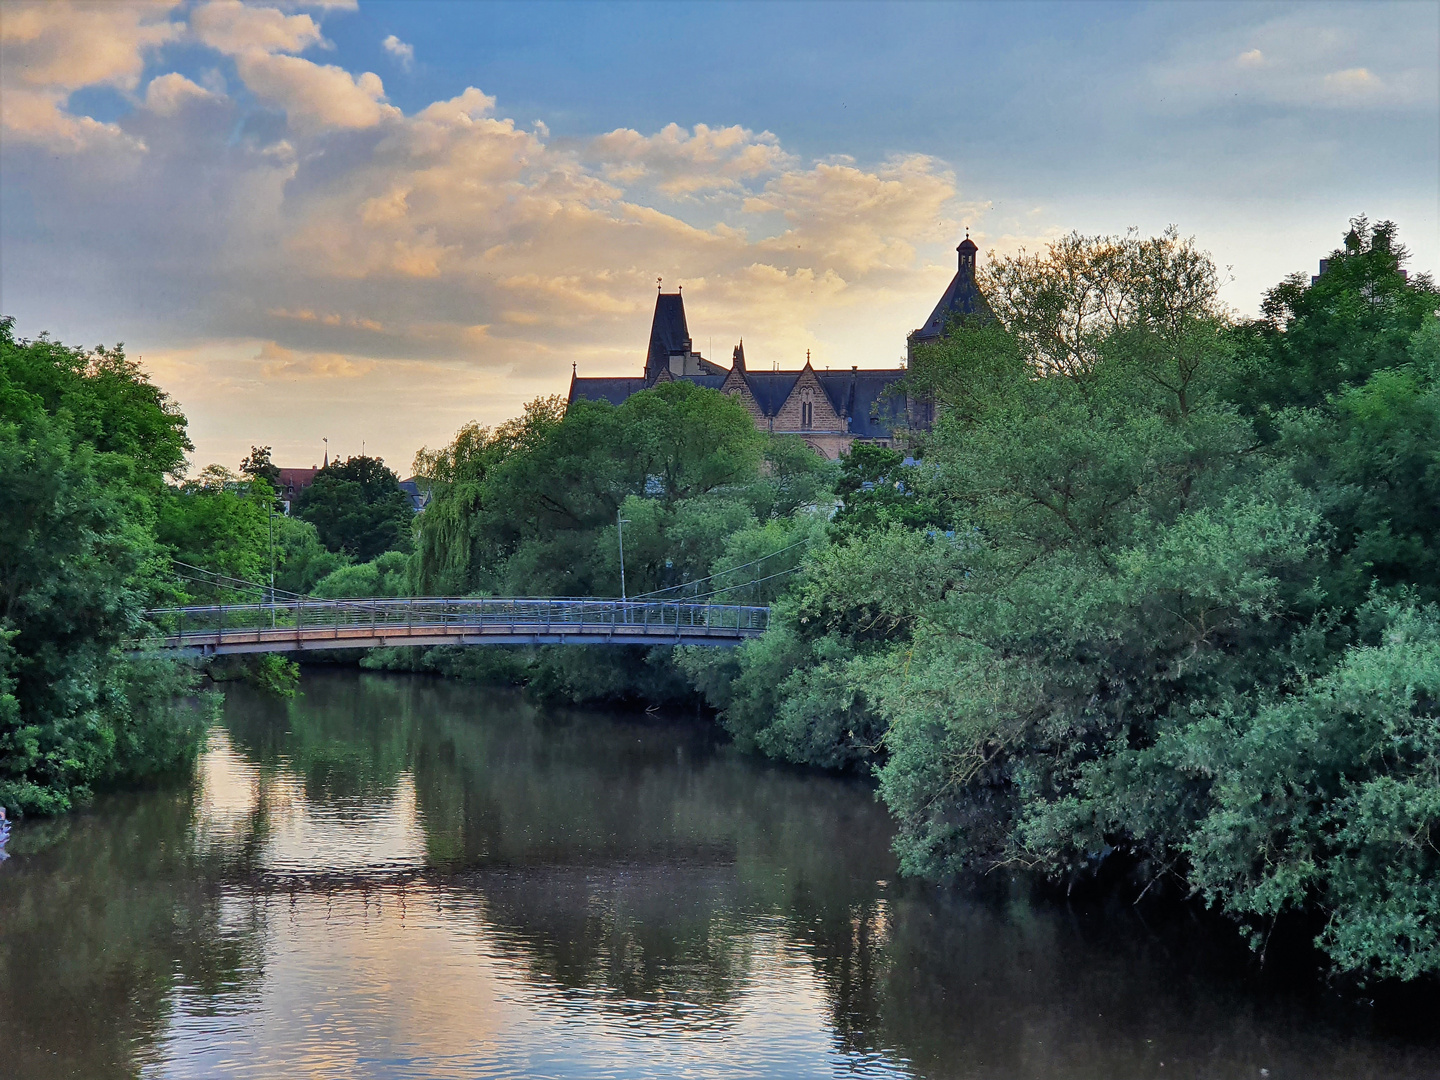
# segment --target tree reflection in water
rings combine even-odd
[[[1256,990],[1243,957],[1204,930],[1177,923],[1148,928],[1131,909],[1088,913],[1031,900],[1024,882],[985,882],[986,892],[895,882],[889,823],[866,783],[759,763],[734,753],[702,722],[535,708],[514,694],[425,679],[308,671],[299,700],[281,704],[235,689],[193,786],[108,800],[72,820],[19,830],[0,878],[0,1043],[17,1076],[242,1075],[664,1075],[684,1068],[721,1075],[1134,1076],[1435,1075],[1437,1046],[1380,1039],[1352,1015],[1321,1016],[1307,999]]]

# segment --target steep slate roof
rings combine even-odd
[[[906,371],[893,369],[848,370],[816,372],[822,387],[836,412],[849,418],[849,433],[861,438],[889,438],[893,433],[893,429],[905,419],[904,398],[884,399],[884,391],[904,377]]]
[[[718,375],[722,380],[729,373],[729,369],[708,360],[701,356],[699,359],[700,366],[709,374],[701,377],[708,377]]]
[[[769,417],[775,416],[788,398],[800,376],[801,371],[745,373],[744,378],[763,415]]]
[[[688,353],[692,345],[686,320],[682,295],[678,292],[673,294],[658,293],[652,323],[652,330],[647,354],[646,373],[653,378],[659,371],[668,367],[668,358],[671,353]]]
[[[993,318],[993,314],[974,281],[975,256],[978,248],[968,236],[957,248],[959,265],[957,272],[924,325],[909,336],[911,341],[927,341],[939,338],[952,315],[976,315]]]
[[[577,400],[606,401],[618,406],[630,396],[646,388],[648,382],[643,378],[617,377],[582,377],[574,376],[572,381],[568,399],[571,403]]]

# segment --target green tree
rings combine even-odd
[[[0,518],[5,542],[0,545],[0,803],[12,811],[48,813],[67,809],[102,786],[172,768],[194,756],[203,726],[201,716],[176,704],[176,694],[192,685],[190,669],[159,661],[126,661],[119,646],[141,630],[145,608],[161,594],[165,562],[154,538],[155,505],[163,489],[163,473],[180,467],[185,443],[183,418],[118,348],[89,354],[48,340],[16,341],[9,319],[0,322]]]
[[[398,551],[388,551],[370,562],[338,568],[314,585],[313,595],[326,599],[338,599],[372,597],[400,597],[408,594],[410,556]]]
[[[1440,609],[1391,604],[1367,606],[1381,627],[1374,642],[1347,648],[1332,671],[1302,683],[1292,695],[1264,703],[1247,716],[1224,710],[1208,717],[1183,739],[1173,738],[1157,748],[1181,770],[1216,777],[1204,818],[1185,844],[1196,888],[1260,932],[1281,913],[1319,906],[1328,916],[1317,942],[1341,969],[1407,980],[1440,971],[1440,853],[1433,838],[1440,827]]]
[[[874,444],[857,443],[841,457],[841,473],[835,490],[843,503],[833,519],[833,531],[838,538],[895,524],[913,528],[945,528],[945,517],[936,500],[919,494],[920,471],[914,464],[906,465],[904,454],[891,448]]]
[[[775,440],[758,432],[740,402],[689,383],[674,381],[635,395],[619,406],[583,401],[568,405],[558,398],[533,401],[521,418],[492,430],[468,426],[447,449],[419,454],[415,466],[432,495],[417,524],[415,583],[418,590],[509,595],[620,595],[620,540],[618,519],[623,517],[627,593],[690,596],[720,587],[709,579],[731,536],[821,502],[829,506],[833,467],[793,440]],[[549,649],[531,654],[528,679],[535,692],[567,697],[664,699],[693,693],[670,661],[670,651]]]
[[[873,762],[896,823],[903,870],[928,875],[1016,862],[1071,881],[1117,865],[1143,890],[1158,882],[1198,891],[1260,933],[1286,911],[1320,916],[1319,944],[1339,970],[1409,979],[1440,970],[1434,831],[1440,806],[1434,651],[1437,611],[1416,604],[1434,597],[1437,502],[1436,297],[1426,277],[1405,278],[1393,226],[1367,231],[1361,221],[1316,283],[1286,282],[1261,326],[1232,326],[1215,301],[1213,266],[1180,237],[1068,238],[1043,255],[997,260],[986,284],[996,321],[957,324],[912,365],[912,389],[935,400],[941,418],[924,439],[924,464],[899,488],[885,482],[898,463],[871,451],[848,462],[840,484],[847,504],[789,596],[776,603],[770,634],[739,651],[727,683],[693,671],[740,740],[777,756],[826,764]],[[932,515],[916,522],[889,512],[909,491]]]
[[[565,417],[563,399],[553,397],[528,403],[522,416],[491,430],[472,423],[462,428],[450,445],[434,452],[423,448],[415,457],[413,472],[431,498],[416,523],[414,568],[416,592],[421,595],[461,595],[476,589],[487,576],[487,562],[493,555],[487,536],[487,481],[492,470],[512,453],[535,447]]]
[[[1403,267],[1409,256],[1394,222],[1385,221],[1373,227],[1363,215],[1354,219],[1341,247],[1330,253],[1323,272],[1311,284],[1308,273],[1295,273],[1265,294],[1261,319],[1244,327],[1240,337],[1248,361],[1238,372],[1234,398],[1263,417],[1276,410],[1299,406],[1317,406],[1347,386],[1362,386],[1374,372],[1404,367],[1413,335],[1434,315],[1440,296],[1429,274],[1409,275]]]
[[[1434,524],[1440,517],[1440,335],[1440,320],[1433,315],[1410,336],[1406,351],[1386,350],[1394,365],[1370,372],[1362,383],[1343,387],[1315,406],[1280,409],[1264,419],[1294,475],[1320,498],[1332,540],[1322,581],[1326,593],[1340,610],[1353,611],[1363,604],[1374,586],[1393,591],[1413,588],[1422,600],[1440,600],[1440,536]],[[1408,308],[1424,297],[1423,284],[1412,284],[1396,298],[1396,307]]]
[[[369,561],[385,551],[410,549],[413,512],[409,500],[399,486],[399,478],[378,458],[359,456],[335,462],[318,471],[312,484],[299,495],[296,502],[296,515],[315,525],[322,543],[332,551],[344,553],[359,561]]]
[[[268,482],[272,488],[279,488],[280,469],[272,463],[271,446],[257,447],[252,445],[250,453],[240,464],[241,474],[252,479],[261,477]]]
[[[214,573],[254,583],[257,587],[268,583],[270,564],[269,520],[273,512],[274,490],[262,477],[246,482],[219,465],[210,465],[195,478],[172,487],[160,502],[156,530],[159,541],[170,549],[177,561]]]
[[[276,513],[272,517],[269,525],[273,526],[276,567],[276,589],[284,592],[303,594],[310,594],[320,581],[351,563],[348,555],[331,551],[321,543],[317,529],[310,522]]]
[[[1151,753],[1162,732],[1205,705],[1283,686],[1294,665],[1275,656],[1305,623],[1320,524],[1313,501],[1271,463],[1255,456],[1252,426],[1224,399],[1233,361],[1210,272],[1192,246],[1172,234],[1159,238],[1070,238],[1046,255],[998,262],[998,328],[961,327],[917,362],[943,387],[977,371],[976,387],[951,393],[964,407],[944,413],[927,447],[925,486],[963,536],[967,573],[918,619],[911,649],[877,655],[861,670],[888,725],[881,791],[899,819],[902,862],[912,871],[933,873],[1010,858],[1033,863],[1056,875],[1083,873],[1101,852],[1117,852],[1149,874],[1172,862],[1198,815],[1204,785],[1154,765]]]
[[[184,469],[186,451],[193,449],[186,435],[186,422],[173,401],[149,380],[136,363],[125,356],[123,346],[99,347],[92,351],[66,346],[42,334],[38,340],[15,340],[13,318],[0,316],[0,415],[11,421],[42,415],[67,417],[73,442],[90,444],[98,453],[118,455],[134,464],[133,481],[149,494],[157,493],[165,476]]]

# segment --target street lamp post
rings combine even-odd
[[[274,522],[275,496],[273,491],[268,499],[269,507],[268,525],[269,529],[269,598],[271,613],[272,630],[275,625],[275,561],[273,528]]]
[[[619,543],[621,599],[623,604],[626,599],[626,593],[624,563],[623,532],[623,524],[628,523],[628,519],[620,518],[620,512],[617,508],[617,530]]]

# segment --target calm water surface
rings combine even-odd
[[[727,750],[705,724],[583,711],[543,712],[509,693],[417,678],[350,673],[306,673],[300,699],[284,705],[233,689],[192,785],[104,801],[82,816],[19,828],[0,872],[0,1077],[19,1078],[881,1077],[1050,1078],[1205,1077],[1440,1077],[1440,1045],[1377,1035],[1374,1023],[1310,998],[1258,990],[1224,944],[1199,929],[1149,927],[1128,907],[1092,912],[1030,901],[1024,892],[987,897],[896,881],[888,820],[865,784],[770,766]]]

